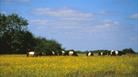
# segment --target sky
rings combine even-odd
[[[135,50],[136,51],[138,51],[138,0],[0,0],[0,12],[6,14],[16,13],[26,19],[27,19],[29,23],[28,28],[36,37],[44,37],[48,39],[53,39],[57,41],[61,44],[63,48],[67,49],[82,50],[82,51],[89,50],[97,50],[101,49],[116,50],[121,50],[125,48],[131,48]]]

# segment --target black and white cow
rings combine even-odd
[[[93,56],[94,54],[93,53],[89,51],[89,52],[86,53],[86,56]]]
[[[45,56],[49,56],[56,55],[54,51],[48,52],[40,52],[32,51],[28,51],[27,53],[27,57],[32,57]]]
[[[113,56],[120,56],[124,54],[120,51],[116,50],[111,50],[110,55]]]
[[[69,50],[71,51],[66,51],[64,55],[65,56],[78,56],[78,55],[75,51]]]
[[[49,51],[45,52],[42,52],[46,54],[43,56],[54,56],[58,54],[54,51]]]
[[[65,55],[65,51],[50,51],[46,52],[42,52],[42,56],[56,56]]]
[[[65,51],[60,51],[63,53],[60,55],[64,56],[65,55]]]
[[[31,51],[27,52],[27,57],[35,57],[39,56],[39,53],[37,53],[34,51]]]
[[[105,52],[99,52],[98,55],[100,56],[104,56],[108,54]]]
[[[38,56],[38,52],[37,54],[34,49],[28,49],[26,55],[28,57],[37,57]]]
[[[110,53],[111,56],[115,56],[116,55],[114,50],[111,50]]]

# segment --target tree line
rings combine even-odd
[[[135,54],[136,52],[131,48],[126,48],[122,50],[116,50],[122,53],[123,54]],[[91,52],[95,53],[104,52],[106,53],[112,51],[110,50],[94,50]]]
[[[104,52],[105,53],[111,52],[111,50],[92,50],[80,51],[79,50],[75,52],[82,54],[89,52],[96,53]],[[123,54],[136,54],[136,52],[131,48],[127,48],[120,50],[116,50],[122,53]]]
[[[64,50],[61,45],[61,44],[54,40],[50,40],[45,38],[40,37],[36,37],[29,31],[27,26],[29,25],[28,20],[16,14],[5,15],[5,14],[0,13],[0,54],[24,54],[28,51],[34,51],[39,52],[52,53],[53,50],[56,53],[61,53],[62,50],[66,51],[70,51],[68,50]],[[121,52],[126,53],[135,53],[135,51],[134,50],[130,48],[126,48],[126,49],[121,50]],[[93,50],[92,52],[98,53],[99,52],[109,52],[109,50]],[[78,53],[85,53],[88,51],[79,51],[71,49],[74,51]]]
[[[34,50],[40,52],[56,51],[58,52],[62,50],[63,50],[63,49],[60,44],[56,41],[55,40],[51,40],[44,38],[40,37],[36,37],[29,31],[27,27],[29,23],[28,24],[28,20],[16,14],[5,15],[5,14],[0,13],[0,54],[23,54],[27,52],[29,50]]]

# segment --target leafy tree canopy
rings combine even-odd
[[[48,40],[44,38],[38,38],[34,37],[32,33],[27,30],[28,22],[25,18],[21,17],[16,14],[7,15],[0,13],[0,53],[27,53],[25,52],[29,49],[34,49],[38,51],[45,52],[56,51],[60,51],[62,49],[60,44],[54,40]]]

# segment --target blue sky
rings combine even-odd
[[[54,39],[60,43],[61,43],[63,47],[67,49],[84,50],[88,50],[107,49],[111,49],[120,50],[126,48],[132,48],[136,51],[138,51],[138,0],[0,0],[0,12],[7,14],[16,13],[25,18],[28,19],[29,23],[28,27],[31,32],[36,36],[46,37],[46,38],[50,39]]]

